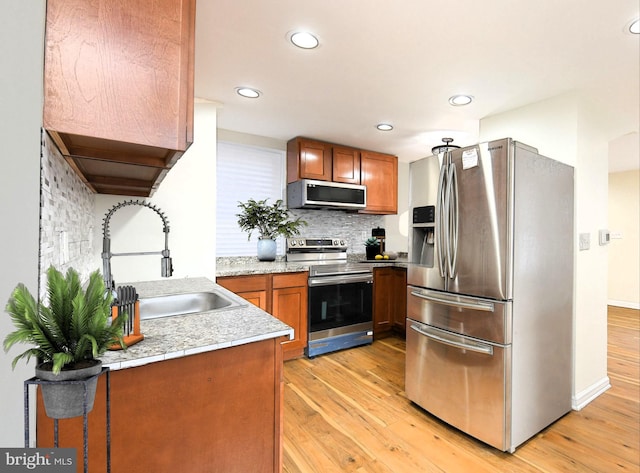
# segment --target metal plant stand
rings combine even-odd
[[[88,389],[88,383],[103,374],[106,374],[106,461],[107,473],[111,473],[110,448],[110,371],[108,367],[103,367],[100,373],[82,380],[54,381],[46,381],[35,377],[24,381],[24,402],[25,424],[25,448],[29,448],[29,441],[30,437],[29,432],[29,385],[68,384],[80,384],[84,386],[83,409],[83,455],[84,473],[88,473],[88,401],[87,397]],[[54,448],[58,448],[58,419],[54,417]]]

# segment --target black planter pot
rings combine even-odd
[[[98,374],[102,371],[102,361],[94,360],[94,364],[84,368],[73,370],[64,370],[54,375],[47,363],[36,366],[36,375],[39,379],[56,382],[55,384],[45,384],[41,385],[46,414],[49,418],[61,419],[75,417],[83,415],[84,384],[70,384],[65,381],[82,380]],[[88,382],[87,388],[87,412],[90,412],[93,408],[97,384],[97,377]]]
[[[380,245],[375,245],[371,246],[367,246],[365,247],[366,253],[366,258],[369,260],[374,260],[376,255],[380,254]]]

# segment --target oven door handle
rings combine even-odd
[[[362,282],[369,283],[373,283],[373,278],[371,272],[366,274],[356,274],[333,276],[325,276],[321,277],[309,278],[308,283],[310,287],[340,284],[357,283]]]
[[[436,303],[447,305],[458,308],[462,308],[488,312],[495,312],[495,305],[492,303],[468,297],[458,296],[449,297],[438,293],[432,293],[428,291],[411,291],[411,295]]]
[[[415,324],[411,324],[410,328],[422,335],[437,342],[442,343],[457,348],[489,355],[493,355],[493,347],[479,342],[472,341],[463,336],[449,335],[447,333],[440,331],[436,331],[427,327],[421,327]],[[462,342],[455,340],[461,338],[468,341],[466,342]]]

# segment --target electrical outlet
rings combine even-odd
[[[590,249],[590,233],[580,233],[579,236],[579,250],[581,251]]]
[[[362,231],[361,234],[361,238],[362,240],[366,240],[369,237],[366,231]]]

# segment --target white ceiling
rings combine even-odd
[[[637,142],[640,115],[639,38],[625,31],[626,25],[640,14],[638,0],[539,0],[533,1],[517,0],[198,0],[196,18],[196,55],[195,96],[223,104],[217,119],[220,128],[286,140],[299,135],[395,154],[406,163],[429,154],[444,136],[451,136],[459,146],[477,142],[479,119],[569,92],[581,93],[601,104],[612,138],[633,133]],[[300,50],[287,41],[287,32],[305,28],[317,34],[322,44],[314,50]],[[472,94],[476,99],[467,107],[451,107],[447,98],[458,93]],[[263,93],[259,99],[245,99],[234,93],[237,86],[255,87]],[[634,154],[621,153],[628,163],[611,163],[611,166],[638,168],[637,145]],[[380,132],[374,126],[382,121],[394,124],[394,131]]]

